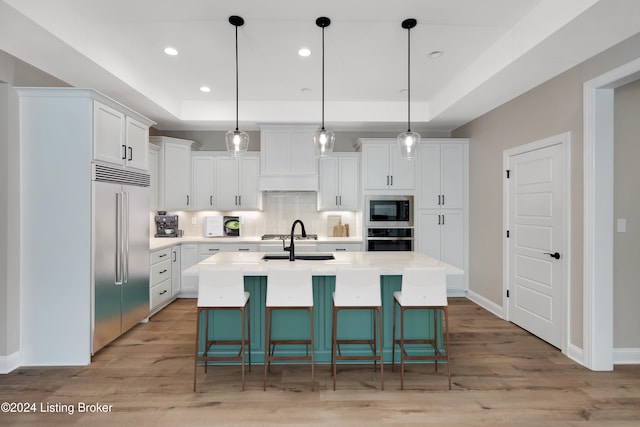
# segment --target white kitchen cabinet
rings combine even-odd
[[[212,210],[216,208],[217,198],[215,194],[216,169],[217,161],[217,157],[211,154],[197,153],[192,153],[192,177],[191,192],[193,209],[200,210]]]
[[[171,247],[171,260],[172,264],[171,271],[171,293],[172,297],[176,297],[180,293],[181,289],[182,274],[181,273],[181,245],[175,245]]]
[[[400,190],[413,192],[415,190],[416,172],[416,163],[415,159],[408,159],[402,158],[395,139],[383,138],[365,138],[358,140],[356,147],[362,151],[363,187],[364,190],[384,190],[391,191]]]
[[[180,264],[181,268],[181,272],[190,267],[195,265],[200,261],[198,249],[198,244],[180,244],[181,257]],[[181,280],[181,288],[180,297],[197,297],[198,283],[198,277],[194,276],[182,275]]]
[[[468,140],[424,140],[418,148],[419,180],[417,199],[418,209],[461,209],[465,207],[467,183],[468,153]]]
[[[319,159],[319,180],[318,203],[318,211],[324,211],[345,210],[354,211],[358,209],[360,176],[359,169],[360,155],[347,153],[333,153],[330,157]]]
[[[260,189],[268,191],[318,191],[318,179],[317,164],[313,142],[313,137],[316,127],[307,125],[261,125]]]
[[[217,210],[257,210],[261,209],[261,193],[259,189],[259,174],[260,169],[259,156],[246,155],[238,158],[232,157],[219,157],[217,160],[215,186],[217,200],[215,205]]]
[[[191,150],[196,144],[192,141],[160,136],[150,138],[151,142],[161,147],[159,159],[159,208],[163,210],[193,210],[191,194]]]
[[[150,313],[154,314],[160,310],[172,300],[172,271],[171,248],[164,248],[150,253],[150,277],[149,281],[150,293]]]
[[[362,251],[362,243],[354,243],[332,242],[320,242],[318,245],[318,252],[353,252]]]
[[[149,163],[148,171],[150,179],[149,192],[150,190],[150,208],[152,212],[157,211],[159,206],[159,155],[160,147],[154,144],[149,144],[148,165]]]
[[[148,170],[148,155],[149,125],[144,123],[129,116],[121,110],[93,100],[94,123],[93,130],[94,135],[93,156],[94,160],[102,161],[118,165],[144,170]]]

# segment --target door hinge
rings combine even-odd
[[[506,297],[509,298],[510,294],[509,295],[509,290],[507,290],[506,293]]]
[[[509,179],[510,177],[510,170],[506,170],[506,178]]]
[[[506,237],[509,238],[510,236],[510,232],[508,229],[506,232]]]

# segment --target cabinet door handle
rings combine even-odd
[[[241,195],[238,195],[238,205],[241,206]]]
[[[238,251],[250,251],[250,249],[248,248],[239,248]]]
[[[445,225],[445,216],[443,213],[442,218],[442,225]]]
[[[445,197],[446,196],[442,195],[442,205],[445,205]]]
[[[389,175],[387,175],[386,178],[386,184],[388,187],[389,183]]]
[[[167,293],[167,290],[165,290],[161,292],[160,291],[159,295],[163,295],[163,294]]]
[[[392,187],[393,185],[393,176],[390,176],[390,181]]]
[[[438,195],[438,204],[440,207],[441,203],[441,195]]]
[[[122,147],[122,160],[125,160],[126,158],[126,145],[123,144]]]
[[[173,262],[177,262],[177,251],[173,251]]]
[[[339,205],[338,201],[338,197],[336,194],[335,198],[335,200],[336,198],[335,203],[337,207]]]
[[[186,195],[186,205],[188,206],[190,201],[189,199],[189,195]]]
[[[346,251],[346,249],[344,248],[335,248],[335,251]]]
[[[163,254],[159,255],[159,258],[162,258],[167,256],[169,254],[164,253],[166,254]]]
[[[129,156],[128,161],[131,161],[132,159],[132,147],[128,147],[129,152]]]
[[[339,202],[340,202],[339,204],[341,207],[342,203],[341,196],[339,196]]]
[[[165,269],[161,271],[160,270],[159,274],[163,274],[167,272],[169,270]]]
[[[214,196],[210,195],[210,204],[212,207],[213,203],[213,197]]]
[[[210,248],[207,250],[212,251],[217,251],[215,252],[219,251],[219,248]]]

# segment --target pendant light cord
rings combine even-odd
[[[408,82],[407,89],[408,103],[407,101],[408,107],[408,132],[411,132],[410,125],[410,120],[411,122],[410,116],[411,112],[410,101],[411,103],[410,92],[410,81],[411,83],[410,74],[411,61],[410,46],[410,28],[407,29],[408,39]]]
[[[324,36],[325,31],[325,27],[323,25],[322,30],[322,130],[325,130],[324,121],[324,108],[325,88],[325,34]]]
[[[236,24],[235,29],[235,50],[236,82],[236,126],[235,130],[238,131],[239,129],[238,121],[239,111],[238,107],[239,99],[239,93],[238,86],[239,88],[238,79],[239,81],[238,74],[239,76],[238,69],[238,27]]]

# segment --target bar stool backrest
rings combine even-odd
[[[199,267],[198,298],[197,303],[198,307],[242,307],[246,304],[247,298],[244,289],[244,277],[241,269],[229,268],[222,268],[203,265]]]
[[[336,272],[336,278],[334,298],[334,306],[351,306],[376,307],[381,305],[380,271],[376,268],[339,268]]]
[[[312,276],[310,268],[295,268],[269,268],[267,272],[267,284],[266,307],[313,307],[313,301]]]
[[[404,306],[448,306],[447,297],[446,272],[445,268],[412,268],[408,267],[403,270],[401,297],[400,303]]]

